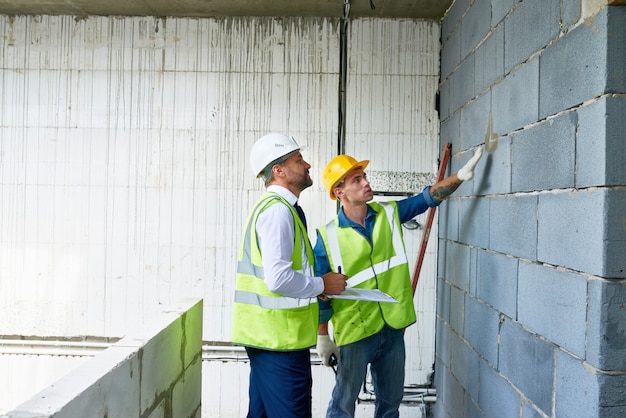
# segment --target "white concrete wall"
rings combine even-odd
[[[321,168],[337,153],[338,124],[339,21],[335,19],[263,18],[184,19],[24,16],[0,16],[0,299],[0,335],[123,337],[130,319],[145,320],[182,297],[204,298],[203,340],[209,342],[228,342],[237,248],[246,214],[263,189],[248,169],[248,151],[255,139],[269,131],[287,131],[308,147],[303,154],[311,164],[315,185],[301,196],[311,226],[325,223],[335,212],[335,203],[328,200],[321,184]],[[370,174],[378,190],[418,191],[434,178],[438,156],[438,117],[433,105],[438,82],[439,28],[436,22],[360,19],[350,22],[346,151],[358,158],[371,158]],[[408,331],[408,384],[425,384],[434,360],[435,268],[436,228],[427,251],[416,301],[419,322]],[[421,231],[405,231],[410,260],[416,257]],[[321,387],[332,386],[332,372],[323,369]]]
[[[148,323],[142,324],[132,333],[40,392],[1,417],[5,418],[34,417],[76,418],[160,416],[165,417],[201,417],[201,392],[202,300],[188,299],[170,307]]]

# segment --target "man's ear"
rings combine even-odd
[[[333,190],[334,195],[339,199],[337,200],[341,200],[341,198],[343,195],[343,189],[339,187],[335,187]]]
[[[284,175],[284,171],[281,165],[279,164],[274,164],[272,167],[272,171],[275,177],[281,176]]]

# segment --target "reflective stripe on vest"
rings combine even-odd
[[[248,218],[240,249],[237,270],[233,316],[232,341],[237,344],[275,350],[290,350],[308,348],[316,344],[318,314],[317,297],[303,299],[284,296],[270,291],[265,284],[261,253],[258,244],[255,226],[259,215],[271,205],[283,202],[291,211],[295,222],[294,247],[292,258],[292,268],[309,276],[313,276],[313,251],[304,227],[293,207],[277,193],[266,192],[258,201]],[[307,262],[303,260],[303,245],[306,252]]]

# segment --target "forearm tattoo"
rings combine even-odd
[[[462,183],[461,181],[455,181],[445,185],[440,186],[433,190],[431,188],[431,194],[435,199],[439,200],[443,200],[452,194]]]

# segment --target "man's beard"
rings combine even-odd
[[[297,187],[298,190],[302,191],[311,186],[312,186],[313,182],[313,181],[309,175],[305,175],[305,176],[297,181],[293,182],[293,185]]]

